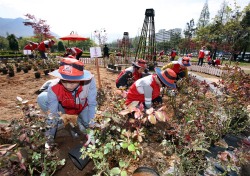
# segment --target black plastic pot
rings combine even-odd
[[[5,74],[9,73],[8,72],[8,70],[6,69],[2,69],[2,73]]]
[[[22,69],[20,67],[16,67],[16,72],[18,73],[19,71],[20,73]]]
[[[160,176],[154,169],[147,167],[139,167],[134,171],[132,176],[146,176],[144,175],[151,176]]]
[[[23,72],[26,73],[28,73],[29,69],[28,71],[28,68],[23,68]]]
[[[83,168],[87,165],[90,160],[90,159],[91,158],[87,157],[83,159],[80,158],[82,154],[80,151],[80,150],[83,146],[81,145],[79,145],[74,148],[70,150],[68,154],[70,158],[74,164],[79,170],[83,170]]]
[[[9,73],[9,77],[14,77],[15,75],[14,71],[12,70],[10,71],[9,71],[8,75]]]
[[[50,70],[44,70],[44,74],[47,75],[48,75],[49,71]]]
[[[39,72],[35,72],[34,75],[35,73],[35,78],[37,78],[37,79],[41,77],[41,73]]]

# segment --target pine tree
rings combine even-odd
[[[200,17],[198,21],[197,26],[198,28],[207,26],[209,22],[210,16],[210,14],[207,1],[206,1],[201,12]]]

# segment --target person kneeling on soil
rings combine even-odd
[[[184,58],[179,58],[178,61],[173,61],[166,65],[162,67],[162,70],[164,70],[168,68],[172,69],[177,75],[176,81],[177,80],[178,80],[185,77],[186,78],[188,78],[188,71],[187,67],[191,66],[190,57],[182,57]]]
[[[77,121],[80,130],[86,135],[86,129],[94,125],[91,120],[95,117],[95,109],[97,104],[96,97],[97,96],[96,83],[93,75],[88,71],[84,70],[84,66],[82,62],[76,59],[68,58],[63,58],[60,63],[60,68],[48,74],[60,79],[56,79],[49,84],[46,83],[47,89],[42,92],[38,95],[37,102],[40,107],[44,112],[48,112],[48,117],[46,120],[46,122],[49,127],[45,132],[45,135],[47,139],[47,143],[45,145],[48,149],[52,147],[58,126],[63,122],[59,112],[63,114],[75,115],[78,116]],[[88,139],[92,138],[92,136],[88,135],[87,136]]]
[[[125,104],[128,105],[134,101],[139,101],[139,103],[143,103],[145,108],[146,109],[147,109],[151,108],[152,104],[161,104],[162,102],[162,97],[160,96],[160,92],[161,88],[167,86],[173,89],[177,88],[176,87],[175,81],[177,76],[175,72],[172,69],[168,68],[162,72],[160,68],[155,68],[155,74],[149,75],[138,80],[132,84],[128,91],[126,100]]]
[[[132,66],[127,68],[121,72],[118,76],[116,80],[116,87],[118,88],[123,87],[127,87],[127,88],[132,85],[132,83],[136,81],[141,78],[142,78],[143,75],[142,74],[145,70],[147,66],[146,63],[146,61],[142,59],[140,59],[136,62],[132,62]]]

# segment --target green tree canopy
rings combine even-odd
[[[9,41],[9,46],[10,50],[17,51],[19,50],[18,40],[17,40],[15,35],[13,34],[7,36],[7,40]]]

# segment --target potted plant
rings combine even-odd
[[[118,65],[120,66],[117,66],[118,71],[121,71],[122,67],[123,66]]]
[[[8,66],[6,66],[8,70],[9,77],[13,77],[15,75],[14,70],[14,65],[10,63],[8,64],[6,65]]]
[[[34,73],[35,77],[36,79],[37,77],[37,79],[41,77],[41,73],[38,71],[37,71]]]

